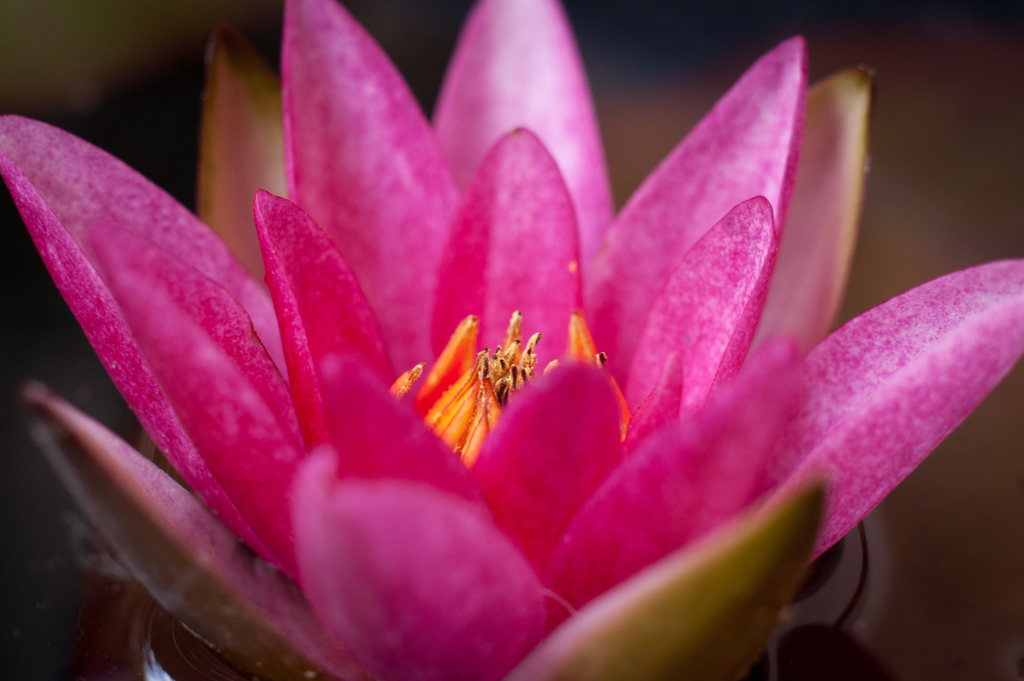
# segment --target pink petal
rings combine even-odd
[[[520,130],[503,137],[490,152],[468,188],[457,213],[441,263],[433,319],[433,348],[439,355],[459,322],[472,313],[480,316],[482,344],[492,348],[503,341],[512,312],[520,310],[529,333],[540,331],[544,336],[544,345],[560,356],[568,341],[568,326],[572,311],[581,307],[577,234],[572,203],[553,159],[530,131]]]
[[[545,567],[555,546],[575,512],[622,459],[618,403],[603,372],[580,364],[567,364],[554,371],[520,394],[514,395],[493,433],[489,435],[472,471],[480,482],[485,496],[498,524],[520,547],[538,573]]]
[[[754,196],[764,196],[772,206],[778,230],[781,234],[787,211],[802,135],[806,86],[806,51],[802,37],[786,41],[758,61],[652,173],[625,206],[608,233],[607,246],[594,265],[585,295],[597,343],[608,355],[613,374],[622,382],[636,349],[643,323],[657,296],[686,252],[734,206]]]
[[[766,462],[791,411],[792,396],[795,392],[796,346],[787,341],[773,343],[752,358],[736,382],[714,392],[705,409],[690,421],[667,427],[649,438],[615,470],[571,522],[554,553],[544,582],[576,608],[667,554],[704,535],[746,507],[756,495]],[[566,616],[563,608],[552,606],[550,626]]]
[[[77,242],[30,180],[5,153],[0,152],[0,169],[43,261],[107,371],[142,425],[188,484],[231,529],[265,557],[270,555],[245,521],[209,470],[186,433],[140,351],[116,302]],[[64,140],[66,134],[37,123],[7,116],[0,120],[0,146],[10,147],[10,128],[52,136]],[[71,214],[75,234],[80,236],[84,229]],[[99,157],[102,152],[88,147],[90,155]],[[74,148],[86,144],[71,137]],[[54,152],[44,146],[43,152]]]
[[[641,442],[662,427],[679,419],[682,400],[683,377],[681,361],[677,353],[671,353],[666,360],[658,384],[636,409],[630,419],[626,438],[623,444],[627,454],[633,452]]]
[[[305,599],[291,584],[239,545],[238,538],[218,522],[200,502],[156,466],[107,429],[51,393],[41,384],[28,384],[22,394],[40,419],[33,426],[33,435],[76,502],[117,553],[119,559],[164,607],[199,635],[216,646],[219,654],[251,673],[268,674],[275,678],[295,678],[316,666],[345,681],[367,678],[346,652],[326,636]]]
[[[249,275],[212,231],[170,196],[120,161],[75,136],[40,122],[13,116],[0,118],[0,149],[6,156],[1,163],[4,176],[27,223],[51,219],[62,226],[81,247],[87,227],[96,222],[110,222],[140,231],[170,253],[183,260],[228,290],[248,313],[261,340],[279,367],[284,367],[282,345],[270,298],[260,284]],[[48,245],[36,242],[41,251]],[[41,229],[31,224],[30,231]]]
[[[329,456],[313,455],[303,466],[296,484],[295,507],[297,543],[306,592],[329,633],[352,650],[359,661],[376,678],[401,680],[424,679],[498,681],[539,641],[543,632],[543,598],[537,577],[513,545],[476,506],[423,485],[407,482],[346,480],[336,484]]]
[[[433,132],[403,80],[381,49],[335,0],[287,0],[282,61],[285,138],[290,197],[324,229],[357,276],[379,320],[394,367],[403,369],[431,359],[428,310],[435,287],[438,261],[459,194]]]
[[[197,188],[197,213],[220,237],[258,282],[264,279],[264,266],[253,220],[252,201],[257,188],[285,196],[287,189],[284,155],[281,91],[279,80],[242,36],[232,29],[221,26],[213,35],[207,53],[207,77],[202,107]]]
[[[773,509],[753,509],[707,538],[673,553],[592,602],[544,640],[506,677],[505,681],[620,681],[624,679],[648,681],[708,680],[724,681],[758,676],[747,672],[761,655],[786,605],[793,600],[804,575],[821,513],[823,489],[816,485]],[[794,678],[831,678],[826,675]]]
[[[782,335],[799,339],[805,353],[827,335],[840,309],[854,249],[864,187],[872,79],[866,69],[851,69],[839,73],[813,87],[808,94],[804,141],[785,235],[781,241],[778,260],[754,343]]]
[[[762,308],[776,254],[777,238],[773,225],[771,205],[763,198],[757,197],[737,206],[686,254],[655,301],[640,337],[626,389],[627,403],[636,405],[657,386],[667,355],[678,352],[682,362],[683,384],[682,413],[692,413],[700,409],[714,384],[734,377],[745,357]]]
[[[1024,349],[1024,260],[994,262],[944,276],[905,293],[861,315],[830,335],[809,354],[802,367],[801,409],[769,470],[773,480],[785,482],[777,494],[783,494],[809,477],[824,474],[828,483],[827,507],[815,554],[821,553],[851,529],[968,415],[1015,363]]]
[[[319,373],[330,440],[338,454],[338,475],[368,478],[387,477],[420,481],[473,501],[479,501],[481,496],[478,485],[460,459],[426,428],[407,403],[397,401],[376,373],[360,360],[330,354],[320,364]]]
[[[492,145],[511,130],[525,127],[534,131],[554,157],[572,195],[579,226],[582,263],[586,268],[598,252],[612,215],[611,193],[599,130],[583,66],[565,13],[557,0],[481,0],[473,9],[464,26],[447,71],[434,116],[435,128],[448,161],[461,187],[467,185]]]
[[[288,488],[304,448],[287,386],[255,336],[247,314],[225,290],[141,236],[120,227],[101,225],[90,230],[90,242],[108,285],[126,317],[142,353],[205,463],[264,545],[273,553],[273,562],[289,574],[295,575],[293,540],[289,512]]]
[[[255,197],[254,211],[260,243],[266,264],[267,279],[278,315],[290,377],[290,386],[307,445],[311,446],[327,440],[321,393],[315,367],[323,357],[332,352],[344,352],[362,357],[382,375],[390,379],[393,375],[376,320],[357,281],[341,255],[327,236],[310,218],[291,202],[260,190]]]

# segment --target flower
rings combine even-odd
[[[155,596],[240,668],[275,678],[302,678],[316,669],[340,678],[546,679],[614,676],[739,675],[761,647],[807,558],[843,536],[974,407],[1024,350],[1024,262],[993,263],[943,277],[870,311],[823,339],[841,297],[861,192],[869,79],[862,71],[843,72],[807,93],[803,42],[788,40],[757,62],[613,218],[596,124],[576,50],[560,8],[550,0],[482,0],[472,12],[453,59],[431,128],[382,51],[334,0],[288,1],[280,89],[233,36],[222,35],[212,59],[201,165],[200,209],[231,249],[190,213],[122,164],[64,132],[13,116],[0,120],[0,170],[53,277],[114,380],[160,449],[221,524],[191,495],[105,429],[35,385],[25,394],[49,426],[39,434],[68,487]],[[566,362],[526,386],[534,351],[519,350],[519,321],[543,332],[546,352],[604,365],[602,369]],[[399,372],[437,355],[413,409],[386,389]],[[238,547],[235,536],[301,586],[305,599]],[[255,236],[244,218],[255,187],[275,189],[254,196]],[[629,421],[624,440],[617,385],[623,386]],[[827,502],[818,528],[819,477],[827,482]],[[477,358],[477,338],[504,351]],[[265,273],[269,296],[249,272]]]

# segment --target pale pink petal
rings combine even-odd
[[[308,604],[291,583],[239,545],[238,538],[216,520],[202,503],[124,441],[38,384],[28,384],[22,394],[39,419],[33,423],[33,435],[69,492],[125,565],[163,607],[211,644],[231,663],[254,674],[268,674],[275,678],[299,678],[318,666],[343,681],[363,680],[367,677],[345,650],[327,637]]]
[[[872,78],[866,69],[851,69],[839,73],[813,87],[808,94],[804,140],[785,234],[780,243],[778,260],[754,344],[781,335],[799,339],[805,353],[827,335],[840,309],[854,249],[864,186]]]
[[[142,353],[207,466],[264,545],[273,553],[273,562],[290,575],[296,575],[288,493],[295,468],[303,453],[302,439],[286,385],[252,331],[252,325],[246,313],[225,290],[141,236],[114,225],[99,225],[90,230],[90,242],[109,288],[123,312]]]
[[[553,159],[530,131],[520,130],[503,137],[489,153],[468,188],[453,223],[441,262],[432,327],[433,347],[436,355],[444,348],[456,326],[469,314],[479,315],[482,344],[493,349],[504,340],[511,315],[517,310],[522,312],[527,333],[541,332],[554,357],[561,355],[568,342],[568,327],[572,311],[582,306],[576,224],[570,197]]]
[[[315,367],[329,353],[340,352],[360,356],[386,378],[394,378],[376,320],[357,281],[341,255],[327,236],[310,218],[291,202],[260,190],[256,195],[254,210],[260,245],[266,265],[267,277],[282,334],[292,393],[307,445],[311,446],[327,440],[321,393]]]
[[[763,198],[757,197],[737,206],[699,241],[684,257],[655,301],[637,346],[626,389],[626,401],[634,407],[655,388],[663,370],[665,358],[672,352],[680,356],[684,376],[681,413],[692,413],[700,409],[714,384],[731,379],[742,365],[762,308],[777,249],[777,237],[773,225],[771,205]]]
[[[934,449],[943,438],[966,417],[1009,370],[1024,350],[1024,260],[993,262],[944,276],[907,292],[859,316],[829,336],[808,355],[802,367],[801,409],[769,471],[774,481],[784,481],[781,495],[810,476],[823,474],[828,484],[827,508],[815,553],[819,554],[848,532]]]
[[[632,452],[649,436],[657,430],[679,419],[681,410],[683,381],[682,365],[678,353],[669,353],[657,385],[631,415],[626,438],[623,444],[627,454]]]
[[[476,482],[457,456],[429,431],[407,403],[396,400],[376,373],[359,359],[330,354],[320,363],[319,373],[323,394],[328,433],[338,456],[338,475],[367,478],[388,477],[419,481],[474,501],[480,501],[480,490]]]
[[[806,83],[806,51],[802,37],[787,40],[756,63],[654,171],[632,197],[609,230],[607,245],[594,263],[585,294],[595,339],[607,356],[614,375],[623,382],[647,314],[660,291],[685,253],[734,206],[754,196],[764,196],[771,205],[780,234],[784,225],[802,137]]]
[[[253,218],[252,203],[256,189],[264,189],[278,195],[286,195],[287,183],[285,168],[280,84],[277,77],[241,35],[231,28],[221,27],[214,33],[207,51],[207,77],[202,106],[196,203],[198,214],[220,237],[257,281],[263,281],[265,272]]]
[[[779,341],[753,356],[736,381],[715,391],[704,410],[690,421],[667,427],[650,437],[618,467],[573,519],[555,551],[544,579],[548,586],[576,608],[660,558],[714,529],[748,505],[758,492],[765,465],[792,410],[792,398],[795,392],[797,353],[793,342]],[[549,627],[566,616],[565,608],[551,606]]]
[[[280,336],[270,297],[262,286],[252,278],[211,230],[165,192],[120,161],[77,137],[46,124],[14,116],[0,117],[0,151],[6,156],[2,171],[27,222],[41,220],[49,212],[81,247],[87,227],[96,222],[108,222],[135,229],[224,287],[247,311],[265,347],[279,367],[285,367]],[[36,242],[41,251],[47,246]]]
[[[535,132],[554,157],[572,195],[580,231],[581,264],[585,269],[597,254],[612,216],[611,194],[599,129],[583,66],[565,13],[557,0],[480,0],[467,18],[443,83],[433,120],[444,152],[460,186],[467,185],[491,146],[503,135],[522,126]]]
[[[568,364],[560,367],[520,394],[513,395],[496,428],[488,437],[472,471],[481,484],[484,494],[499,526],[515,540],[538,573],[545,567],[555,546],[575,512],[622,459],[622,451],[618,404],[605,374],[598,369],[578,364]]]
[[[459,194],[433,132],[404,81],[378,45],[335,0],[287,0],[282,62],[285,138],[290,198],[313,218],[331,238],[359,280],[379,320],[393,365],[400,370],[431,359],[429,336],[429,310],[436,283],[437,265]]]
[[[544,618],[542,588],[526,561],[477,506],[424,485],[394,480],[344,480],[338,483],[329,456],[312,455],[300,470],[294,494],[297,544],[306,592],[329,633],[349,648],[373,677],[392,680],[432,679],[458,681],[498,681],[542,638]]]
[[[208,469],[186,433],[140,351],[116,302],[77,242],[26,175],[22,173],[5,153],[0,152],[0,169],[43,261],[105,368],[142,425],[188,484],[231,529],[265,557],[270,556]],[[14,118],[0,119],[0,130],[11,123],[24,124],[31,130],[37,125],[48,135],[58,135],[48,127]],[[7,145],[6,130],[0,134],[0,144]]]

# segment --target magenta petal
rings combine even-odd
[[[141,236],[120,227],[101,225],[90,230],[90,241],[110,289],[126,317],[142,353],[205,463],[253,530],[273,554],[274,562],[290,574],[295,575],[288,491],[295,468],[304,450],[288,387],[253,333],[249,317],[227,291]]]
[[[765,465],[790,414],[796,379],[797,347],[789,341],[777,341],[753,356],[736,381],[715,391],[704,410],[689,422],[668,426],[648,439],[611,474],[574,518],[555,551],[545,576],[547,585],[577,608],[646,566],[717,527],[749,504],[758,491]],[[552,607],[551,613],[556,621],[565,615],[564,609]]]
[[[522,393],[514,396],[494,431],[488,437],[472,471],[480,482],[485,496],[499,526],[516,541],[536,570],[540,573],[546,565],[556,544],[575,512],[622,459],[618,403],[605,374],[598,369],[578,364],[569,364],[559,368]]]
[[[568,327],[572,311],[581,307],[578,242],[572,203],[554,160],[532,132],[521,129],[502,138],[489,153],[468,188],[457,213],[441,263],[432,328],[434,354],[440,354],[458,323],[471,314],[479,315],[482,343],[492,349],[503,341],[512,312],[521,310],[527,330],[544,334],[544,344],[559,356],[568,343]]]
[[[284,367],[280,336],[270,298],[260,284],[252,278],[211,230],[165,192],[120,161],[77,137],[46,124],[14,116],[0,118],[0,149],[6,156],[0,163],[4,177],[27,224],[49,219],[59,223],[81,247],[87,228],[95,222],[107,222],[129,227],[143,233],[164,249],[188,263],[229,291],[248,313],[261,340],[279,367]],[[50,242],[37,242],[42,252]],[[41,226],[29,225],[30,232],[39,231]]]
[[[382,50],[335,0],[288,0],[286,7],[282,66],[285,137],[290,197],[324,229],[352,268],[379,320],[394,368],[403,369],[431,359],[428,306],[435,288],[437,264],[459,194],[433,132],[403,80]]]
[[[301,468],[295,491],[296,531],[300,565],[307,594],[328,632],[350,649],[366,670],[376,678],[399,681],[418,679],[498,681],[542,638],[544,617],[542,591],[536,575],[512,544],[475,505],[420,484],[390,480],[336,480],[330,456],[315,454]]]
[[[630,419],[626,438],[623,444],[626,452],[631,453],[649,436],[662,427],[679,419],[681,410],[683,381],[682,365],[678,353],[671,353],[666,360],[658,384],[633,413]]]
[[[392,372],[376,320],[357,281],[341,255],[327,236],[310,218],[291,202],[261,190],[256,193],[254,210],[260,245],[266,266],[267,278],[278,316],[290,378],[291,389],[307,445],[312,446],[326,440],[326,428],[316,366],[323,357],[334,351],[361,356],[383,376],[392,379]]]
[[[790,198],[802,134],[806,88],[806,50],[802,37],[786,41],[758,61],[748,71],[656,169],[631,198],[609,230],[606,248],[595,262],[585,295],[597,345],[607,353],[613,373],[621,382],[632,361],[645,317],[674,268],[688,250],[734,206],[754,196],[764,196],[773,208],[777,229],[781,234]]]
[[[457,456],[427,429],[408,404],[397,401],[373,370],[360,360],[331,355],[321,361],[319,373],[330,440],[338,454],[338,474],[343,476],[400,478],[423,482],[473,501],[480,501],[480,491],[476,482]]]
[[[269,555],[202,460],[141,354],[124,317],[106,286],[71,234],[30,181],[4,153],[0,152],[0,168],[43,260],[55,282],[112,379],[141,423],[186,482],[232,530],[263,555]],[[0,119],[0,125],[14,123],[31,129],[37,124],[45,134],[56,134],[49,127],[15,118]]]
[[[862,519],[952,431],[1012,367],[1024,349],[1024,260],[996,262],[957,272],[921,285],[859,316],[832,334],[812,350],[802,366],[801,409],[769,471],[776,481],[785,481],[781,495],[810,476],[824,474],[828,484],[826,511],[814,555],[829,547]]]
[[[434,121],[441,145],[459,184],[465,187],[492,145],[511,130],[526,127],[535,132],[554,157],[572,195],[579,226],[582,263],[586,268],[599,250],[612,215],[611,193],[598,125],[583,66],[565,13],[557,0],[481,0],[472,11],[463,28],[439,95]]]
[[[773,227],[771,207],[763,197],[757,197],[737,206],[698,242],[684,257],[655,301],[637,346],[626,389],[627,403],[636,405],[655,388],[661,375],[666,357],[671,353],[678,353],[682,362],[683,383],[682,413],[693,413],[702,406],[714,384],[734,377],[746,356],[764,302],[779,240]]]

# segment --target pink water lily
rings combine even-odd
[[[287,0],[281,86],[234,34],[220,34],[211,59],[200,166],[200,213],[216,231],[118,160],[61,130],[15,116],[0,118],[0,170],[48,269],[118,388],[194,496],[110,432],[37,385],[25,394],[47,425],[39,436],[71,492],[154,596],[242,670],[274,678],[496,679],[739,677],[756,657],[806,563],[849,531],[969,413],[1024,352],[1024,261],[997,262],[948,275],[891,300],[827,335],[842,296],[862,195],[870,82],[865,71],[845,71],[808,90],[804,41],[788,39],[754,64],[614,216],[595,116],[572,33],[556,0],[479,0],[462,31],[431,126],[385,54],[335,0]],[[542,342],[522,342],[521,328],[542,333]],[[239,537],[262,561],[239,550]]]

